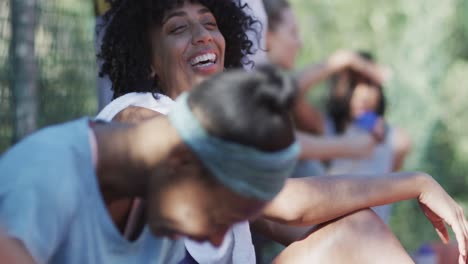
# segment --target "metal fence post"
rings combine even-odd
[[[12,68],[12,72],[10,82],[10,86],[12,90],[14,110],[14,122],[15,126],[13,140],[16,141],[33,132],[37,127],[38,99],[38,87],[37,68],[35,56],[35,33],[37,14],[37,0],[13,0],[11,3],[11,18],[12,36],[10,48],[10,56]]]

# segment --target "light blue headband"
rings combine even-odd
[[[267,201],[273,199],[282,188],[286,180],[292,173],[297,161],[300,150],[299,144],[295,142],[287,148],[276,152],[263,152],[251,147],[246,146],[220,139],[210,135],[205,130],[189,108],[188,101],[189,93],[183,93],[176,101],[169,115],[169,120],[178,132],[185,144],[187,144],[213,176],[224,185],[243,196],[259,199]]]

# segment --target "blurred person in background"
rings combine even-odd
[[[404,166],[404,161],[411,149],[411,141],[408,134],[402,129],[398,127],[390,125],[383,120],[388,104],[384,93],[384,89],[380,84],[353,70],[344,70],[332,77],[330,92],[327,101],[327,115],[330,119],[327,123],[327,134],[345,134],[355,126],[374,134],[374,129],[378,122],[384,122],[384,131],[381,145],[387,145],[391,154],[385,163],[387,164],[380,171],[386,172],[399,171]],[[373,61],[372,55],[367,52],[360,52],[359,56],[366,60]]]
[[[332,77],[330,92],[327,102],[327,115],[329,118],[327,126],[327,135],[345,135],[352,137],[362,134],[369,134],[374,135],[379,143],[374,149],[371,155],[367,158],[355,159],[344,159],[340,158],[331,160],[328,172],[333,175],[338,175],[347,173],[366,174],[375,174],[386,173],[400,170],[403,164],[405,159],[411,148],[411,142],[409,137],[406,132],[402,129],[385,122],[384,117],[386,111],[387,105],[383,87],[378,83],[355,71],[351,70],[344,70]],[[388,224],[390,216],[391,205],[388,205],[376,208],[373,208],[382,219]],[[361,51],[360,56],[364,59],[373,61],[371,54]]]
[[[309,89],[339,72],[345,69],[353,68],[365,75],[380,81],[382,77],[376,66],[347,51],[339,51],[322,62],[308,65],[301,70],[296,72],[299,88],[299,94],[293,111],[298,131],[297,134],[303,149],[301,159],[291,177],[302,177],[322,175],[326,175],[326,169],[322,161],[343,157],[363,158],[369,156],[377,142],[370,136],[365,134],[353,138],[340,136],[326,138],[322,136],[325,130],[325,114],[310,104],[307,95]],[[294,71],[297,57],[303,44],[299,32],[299,27],[293,10],[287,0],[263,0],[268,19],[268,25],[265,37],[269,61],[288,71]],[[275,247],[269,240],[255,233],[253,237],[258,261],[263,264],[266,248],[275,248],[277,252],[281,247]],[[285,232],[301,232],[299,229]]]
[[[342,71],[353,70],[380,84],[385,79],[385,69],[369,61],[362,58],[355,53],[350,51],[341,50],[336,52],[322,62],[308,65],[302,69],[296,72],[299,88],[298,99],[294,108],[294,116],[298,130],[297,134],[303,148],[302,152],[301,161],[293,175],[295,177],[301,177],[326,174],[326,170],[321,161],[339,158],[360,158],[369,157],[377,143],[372,136],[365,134],[357,135],[350,137],[338,135],[334,137],[321,137],[325,130],[325,114],[310,104],[307,97],[307,92],[321,82]],[[266,35],[266,42],[269,61],[288,71],[293,71],[297,56],[302,46],[302,41],[299,35],[298,25],[294,13],[287,0],[263,0],[268,19],[268,29]]]
[[[397,127],[392,127],[378,122],[383,116],[385,109],[385,98],[381,85],[385,74],[385,70],[372,63],[371,55],[365,55],[349,51],[338,51],[326,61],[319,64],[306,66],[303,70],[298,73],[298,77],[301,94],[295,108],[296,117],[298,117],[298,127],[311,132],[325,133],[327,137],[342,135],[352,140],[364,136],[376,136],[374,147],[368,156],[328,157],[324,160],[331,160],[331,166],[327,173],[335,174],[352,173],[384,173],[400,170],[407,155],[411,148],[411,142],[406,132]],[[302,45],[295,16],[287,0],[269,0],[264,2],[268,17],[267,48],[268,54],[271,61],[287,70],[292,70],[295,64],[295,60]],[[330,97],[327,103],[327,112],[323,114],[308,103],[306,93],[310,87],[328,78],[333,78],[333,84],[330,90]],[[318,167],[317,163],[306,161],[300,163],[296,172],[299,177],[308,175]],[[388,223],[390,206],[377,209],[380,216]],[[359,133],[353,132],[352,123],[368,128]],[[326,120],[328,115],[332,120]],[[374,125],[369,124],[373,120]],[[347,148],[343,144],[343,149]]]

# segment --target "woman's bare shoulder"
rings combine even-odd
[[[163,114],[160,113],[147,108],[136,106],[129,106],[118,113],[112,120],[114,121],[130,123],[136,123],[150,119]]]

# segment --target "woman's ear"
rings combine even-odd
[[[194,155],[189,149],[188,147],[182,144],[175,147],[173,149],[168,156],[166,160],[167,164],[171,166],[176,167],[184,165],[184,164],[193,163],[196,159]]]
[[[151,64],[150,69],[150,76],[148,76],[152,79],[154,79],[156,75],[156,71],[154,66],[155,65]]]
[[[152,81],[152,84],[153,88],[159,86],[159,79],[157,73],[156,67],[152,64],[151,63],[150,69],[150,73],[148,79]]]
[[[160,163],[155,171],[158,178],[157,180],[160,185],[164,184],[175,183],[187,176],[179,172],[184,169],[184,165],[188,163],[186,155],[186,151],[183,150],[183,147],[176,147],[172,149],[165,159]]]

